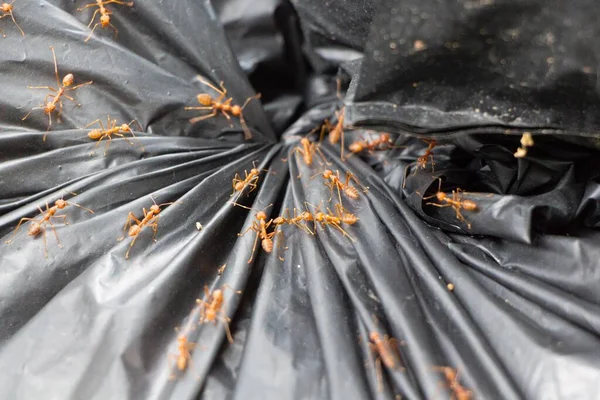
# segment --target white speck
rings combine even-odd
[[[203,229],[203,227],[201,223],[197,222],[196,223],[196,229],[199,231]]]

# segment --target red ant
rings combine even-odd
[[[222,80],[219,85],[221,89],[219,89],[204,79],[200,76],[197,78],[204,84],[216,91],[219,95],[216,99],[206,93],[197,94],[197,101],[202,105],[198,107],[185,107],[185,110],[213,110],[210,114],[193,118],[189,122],[193,124],[200,121],[211,118],[216,116],[219,112],[226,117],[232,127],[230,114],[235,117],[239,117],[241,125],[243,129],[246,140],[252,138],[252,135],[243,116],[243,111],[250,101],[254,99],[260,99],[261,95],[260,93],[254,96],[247,98],[245,102],[241,107],[238,105],[231,105],[233,98],[229,98],[224,101],[223,100],[226,96],[228,90],[224,87],[224,83]]]
[[[257,189],[257,183],[259,178],[260,170],[256,168],[255,162],[253,160],[253,166],[249,174],[245,169],[244,174],[245,176],[243,180],[237,172],[232,181],[233,192],[230,197],[234,195],[238,191],[240,196],[241,196],[243,190],[247,187],[251,188],[248,194]],[[238,199],[236,198],[234,201]]]
[[[390,134],[386,133],[382,133],[372,140],[358,140],[349,145],[349,149],[352,154],[357,154],[367,150],[370,154],[376,151],[392,150],[391,149],[404,147],[406,146],[395,146],[393,141],[391,139]]]
[[[93,214],[95,212],[90,209],[84,207],[76,203],[67,201],[62,198],[55,201],[54,205],[51,208],[46,201],[46,211],[43,210],[38,206],[41,216],[41,218],[21,218],[13,233],[12,238],[4,242],[10,244],[16,235],[23,222],[31,221],[28,231],[28,236],[37,236],[40,232],[43,234],[45,258],[48,257],[47,251],[46,234],[46,224],[49,224],[54,233],[59,248],[63,247],[59,240],[58,235],[52,222],[51,219],[57,219],[61,218],[63,220],[63,224],[68,225],[66,219],[67,215],[55,215],[58,211],[66,208],[67,206],[72,205],[85,210]],[[71,194],[76,195],[75,193],[71,192]]]
[[[291,153],[298,153],[302,155],[304,163],[308,166],[311,166],[313,161],[313,157],[317,152],[323,160],[327,165],[332,165],[326,159],[324,155],[320,149],[318,143],[311,142],[308,138],[305,137],[300,140],[300,145],[293,148]]]
[[[342,203],[341,196],[342,190],[346,196],[351,199],[358,199],[359,193],[355,187],[350,185],[350,180],[354,181],[358,185],[362,187],[365,192],[368,190],[362,186],[354,174],[348,171],[346,173],[344,183],[341,179],[339,169],[334,173],[330,170],[326,170],[321,174],[325,180],[326,186],[330,188],[330,196],[329,200],[330,202],[332,197],[334,188],[336,188],[338,192],[339,202]]]
[[[452,390],[453,394],[451,397],[451,400],[470,400],[473,395],[472,391],[464,387],[459,383],[458,378],[459,372],[450,367],[433,367],[435,371],[439,371],[443,373],[447,382],[448,387]]]
[[[48,86],[28,86],[29,89],[47,89],[53,92],[57,95],[47,94],[41,106],[33,108],[26,116],[22,118],[23,121],[27,119],[33,110],[39,109],[43,109],[44,113],[48,115],[49,119],[49,123],[48,128],[43,137],[43,141],[46,141],[47,131],[50,129],[52,122],[51,114],[56,110],[56,106],[59,105],[58,119],[62,113],[63,104],[60,97],[64,97],[74,102],[79,106],[82,106],[71,97],[64,92],[74,90],[85,85],[94,83],[91,81],[71,87],[74,81],[74,75],[70,73],[64,76],[61,84],[59,77],[56,58],[53,46],[49,46],[53,55],[56,79],[59,90]],[[54,99],[49,102],[47,101],[49,97]]]
[[[131,7],[135,4],[132,2],[127,2],[119,0],[110,0],[106,1],[100,0],[96,0],[96,3],[91,3],[83,7],[78,9],[80,12],[87,8],[92,7],[99,7],[94,13],[88,26],[88,30],[95,20],[97,14],[101,13],[100,22],[95,24],[92,30],[88,36],[83,42],[87,42],[91,37],[95,29],[100,25],[103,29],[107,27],[111,27],[114,31],[115,38],[118,33],[117,28],[112,25],[110,21],[110,15],[112,15],[112,12],[106,9],[104,5],[112,3],[128,6]]]
[[[359,220],[355,215],[344,210],[341,204],[336,204],[336,214],[333,214],[329,208],[328,208],[326,213],[319,211],[321,205],[315,206],[307,202],[305,203],[316,209],[313,217],[315,228],[316,231],[316,224],[319,223],[322,225],[330,225],[341,232],[343,236],[347,236],[350,240],[355,241],[341,226],[343,224],[352,225],[356,224]]]
[[[233,340],[229,326],[231,319],[227,317],[222,309],[224,301],[224,290],[227,288],[232,290],[237,294],[241,294],[241,291],[235,291],[231,286],[224,284],[221,289],[216,289],[211,292],[209,291],[208,286],[205,285],[204,289],[205,295],[205,300],[197,299],[196,302],[200,306],[201,310],[200,323],[212,322],[216,323],[217,319],[221,320],[225,326],[226,330],[226,334],[229,342],[233,344]]]
[[[314,221],[313,215],[309,212],[305,211],[299,214],[297,214],[298,209],[294,208],[294,216],[291,218],[286,218],[285,214],[289,214],[289,209],[285,209],[284,215],[278,217],[273,220],[273,222],[276,226],[284,224],[294,225],[303,230],[310,235],[314,235],[314,232],[304,224],[303,226],[299,223],[303,221],[307,222]]]
[[[197,347],[196,343],[190,342],[184,334],[180,334],[177,338],[177,353],[168,353],[169,369],[172,370],[173,368],[173,360],[175,360],[175,364],[177,368],[180,372],[184,371],[187,367],[192,361],[191,355],[191,351]],[[175,379],[175,374],[171,374],[170,379]],[[178,331],[177,327],[175,331]]]
[[[274,245],[273,237],[278,233],[276,229],[269,233],[268,229],[273,223],[273,219],[267,220],[267,214],[263,211],[258,211],[256,215],[256,219],[248,229],[242,233],[238,233],[239,237],[243,236],[250,230],[256,232],[256,236],[253,247],[250,259],[248,261],[248,265],[252,262],[259,238],[261,239],[261,246],[266,253],[272,253]],[[251,210],[253,209],[234,202],[233,204],[237,206]],[[268,209],[272,204],[267,207]],[[281,260],[284,260],[280,257]]]
[[[344,160],[344,129],[345,111],[345,107],[342,107],[340,110],[335,112],[335,114],[337,121],[335,125],[333,125],[326,119],[321,130],[320,140],[321,142],[324,134],[324,130],[327,129],[329,133],[328,136],[329,142],[333,145],[337,144],[341,140],[341,159]],[[340,101],[342,101],[340,92],[341,90],[341,83],[340,79],[337,79],[337,95]]]
[[[94,124],[100,124],[101,129],[93,129],[88,133],[88,137],[93,140],[97,140],[97,147],[103,139],[107,139],[104,155],[106,156],[113,135],[121,137],[131,145],[134,144],[126,138],[124,134],[129,132],[135,139],[135,135],[131,128],[131,124],[135,122],[141,132],[142,128],[135,118],[128,124],[117,125],[117,120],[115,119],[111,120],[109,115],[107,121],[107,128],[105,129],[100,118],[83,127],[86,128]],[[144,150],[143,145],[141,147],[143,152]]]
[[[443,207],[451,207],[455,210],[457,219],[467,224],[468,229],[471,229],[471,223],[467,222],[461,212],[461,208],[467,211],[475,211],[479,208],[474,201],[466,199],[462,200],[462,195],[463,191],[459,188],[452,191],[452,198],[449,197],[447,193],[441,191],[441,178],[438,178],[439,182],[438,191],[431,196],[425,197],[422,199],[425,200],[435,197],[439,202],[447,203],[445,204],[440,204],[431,202],[427,202],[426,205],[431,205],[442,208]]]
[[[386,334],[382,338],[378,332],[371,332],[369,335],[369,347],[373,353],[377,356],[376,361],[376,369],[379,391],[383,391],[382,374],[381,366],[382,362],[388,369],[394,369],[398,366],[396,362],[396,355],[398,352],[398,342],[396,338],[391,338]],[[402,371],[405,368],[400,367]]]
[[[130,251],[138,236],[145,226],[150,226],[153,230],[153,241],[157,243],[156,234],[157,236],[159,214],[162,211],[160,207],[180,202],[173,202],[157,204],[152,196],[150,196],[154,204],[150,208],[147,212],[144,206],[143,211],[144,216],[142,220],[137,219],[133,212],[129,212],[127,220],[124,226],[124,235],[117,240],[122,241],[125,237],[125,232],[129,226],[128,236],[134,237],[126,254],[125,258],[128,259]]]
[[[434,160],[434,156],[432,152],[433,148],[436,146],[437,142],[434,138],[430,140],[424,140],[424,142],[428,144],[428,147],[423,155],[418,157],[416,161],[417,165],[414,172],[415,176],[419,169],[425,169],[427,165],[429,159],[431,159],[432,173],[434,170],[435,163]],[[410,164],[405,168],[403,187],[404,189],[406,182],[406,178],[407,174]]]
[[[24,32],[15,20],[13,12],[14,7],[11,5],[17,0],[14,0],[10,3],[2,3],[0,6],[0,11],[4,14],[0,15],[0,19],[10,16],[14,23],[20,31],[22,35],[22,36],[26,36]],[[6,37],[3,30],[0,30],[2,33],[3,37]]]
[[[376,357],[375,364],[376,362],[376,372],[379,391],[383,391],[382,372],[382,362],[388,369],[395,369],[399,367],[401,371],[406,370],[400,366],[399,355],[399,350],[398,348],[399,344],[404,344],[404,342],[398,342],[398,340],[390,337],[386,334],[382,336],[376,331],[369,332],[369,338],[368,345],[370,349]],[[377,319],[373,315],[373,319],[377,324]]]

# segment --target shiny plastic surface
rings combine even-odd
[[[0,397],[10,399],[395,399],[443,399],[452,395],[436,365],[458,368],[460,383],[480,399],[595,399],[600,370],[600,299],[598,295],[600,247],[600,159],[596,138],[565,137],[564,133],[594,133],[596,98],[572,92],[598,90],[576,82],[590,78],[587,59],[590,15],[558,2],[444,2],[394,2],[341,2],[332,8],[322,2],[258,1],[255,7],[233,0],[212,5],[206,1],[137,2],[133,7],[109,5],[118,36],[99,28],[85,44],[92,10],[80,13],[73,1],[14,2],[15,17],[27,35],[22,38],[7,17],[0,20],[6,36],[0,58],[3,93],[0,114]],[[338,66],[352,78],[344,102],[351,121],[422,136],[393,135],[394,149],[340,158],[340,145],[322,144],[323,155],[332,165],[307,165],[295,150],[300,140],[342,106],[334,95]],[[348,237],[332,226],[314,226],[315,236],[286,225],[271,254],[259,248],[249,264],[255,232],[239,236],[256,222],[256,212],[264,209],[269,219],[293,210],[333,209],[338,195],[323,184],[323,168],[354,173],[361,186],[356,199],[342,198],[345,208],[360,219],[354,226],[342,226]],[[555,29],[555,74],[539,72],[549,56],[505,43],[503,49],[530,57],[533,62],[499,69],[491,81],[466,45],[496,25],[502,27],[491,46],[526,33],[533,43]],[[189,118],[199,114],[185,110],[206,87],[194,79],[197,74],[225,84],[236,104],[261,91],[264,99],[252,103],[243,111],[254,138],[244,142],[241,127],[220,117],[190,125]],[[48,117],[39,109],[23,122],[21,117],[41,103],[47,91],[27,89],[27,85],[56,85],[49,45],[56,49],[59,74],[74,73],[76,83],[95,82],[72,92],[80,107],[65,99],[62,122],[54,121],[43,142]],[[82,126],[108,115],[124,124],[135,118],[143,128],[130,143],[120,138],[96,146]],[[225,289],[224,314],[230,317],[234,344],[228,343],[223,322],[200,324],[196,299],[204,299],[204,285],[216,290],[226,284],[242,294]],[[29,237],[27,222],[7,245],[20,218],[37,218],[60,197],[93,210],[93,214],[72,204],[57,212],[55,223],[59,246],[52,228],[46,227],[47,259],[42,236]],[[378,388],[377,360],[366,341],[372,331],[399,340],[400,366],[382,366],[384,387]],[[131,237],[120,241],[129,212],[141,219],[154,200],[164,205],[158,220],[155,243],[149,226],[141,232],[126,259]],[[433,207],[440,177],[445,194],[460,187],[478,210],[462,212],[470,227],[457,219],[454,209]],[[243,193],[237,200],[254,211],[232,206],[232,177],[254,167],[260,169],[257,191]],[[522,160],[513,157],[520,137],[502,134],[507,127],[564,134],[559,136],[534,135],[535,143]],[[545,98],[577,97],[579,103],[532,102],[532,89],[510,88],[523,75],[539,83]],[[489,108],[519,108],[519,124],[482,118],[481,95]],[[432,132],[439,143],[433,149],[435,163],[415,172],[416,158],[423,155]],[[177,371],[179,336],[196,344],[183,371]],[[379,132],[347,129],[346,143],[374,139]],[[523,25],[527,15],[540,34],[506,31]],[[380,61],[396,34],[406,40]],[[460,31],[465,46],[444,45]],[[490,23],[467,28],[478,14]],[[581,35],[582,52],[566,46]],[[414,38],[427,46],[413,55]],[[510,89],[512,96],[486,97]]]

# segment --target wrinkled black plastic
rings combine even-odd
[[[22,38],[7,17],[0,20],[7,37],[0,56],[3,94],[0,103],[0,237],[8,241],[21,217],[32,217],[61,197],[94,210],[93,214],[72,205],[61,211],[70,225],[55,224],[63,248],[58,248],[52,230],[47,230],[47,259],[42,238],[28,237],[26,224],[9,244],[0,243],[0,397],[10,399],[186,399],[191,398],[288,399],[447,398],[451,395],[434,366],[453,366],[475,398],[504,399],[594,398],[600,375],[598,285],[600,202],[596,70],[596,12],[594,3],[453,1],[303,2],[230,0],[211,5],[207,1],[137,2],[133,8],[109,4],[119,35],[100,29],[85,43],[91,10],[79,14],[75,2],[15,2],[15,17],[26,33]],[[395,149],[341,159],[339,147],[323,142],[322,149],[333,170],[351,171],[368,190],[344,205],[361,220],[346,229],[350,239],[328,226],[312,235],[284,226],[284,240],[270,255],[259,249],[256,259],[248,265],[254,234],[237,237],[255,221],[255,212],[231,205],[232,177],[256,166],[262,170],[257,191],[240,196],[239,202],[274,217],[288,209],[327,205],[330,192],[318,174],[324,167],[307,165],[292,150],[303,136],[333,116],[341,104],[334,95],[338,68],[351,76],[345,108],[350,123],[437,138],[435,165],[415,172],[415,161],[427,148],[419,136],[394,135]],[[197,75],[225,84],[237,104],[259,91],[264,97],[243,110],[254,139],[245,142],[237,119],[232,129],[222,116],[192,125],[187,120],[196,113],[184,110],[205,87],[193,78]],[[72,93],[82,107],[65,100],[62,122],[55,121],[44,143],[47,116],[40,109],[21,121],[31,107],[39,106],[47,91],[27,89],[27,85],[56,85],[49,45],[55,46],[60,76],[72,71],[76,82],[95,81]],[[197,326],[196,298],[202,298],[205,284],[214,289],[226,283],[243,294],[226,291],[225,310],[236,342],[228,344],[222,324]],[[119,138],[97,147],[82,127],[109,114],[120,123],[136,119],[143,128],[132,145]],[[365,339],[374,331],[399,339],[403,369],[384,368],[384,390],[379,392],[374,358]],[[140,235],[126,260],[130,239],[119,241],[129,211],[138,216],[152,205],[151,194],[158,203],[175,202],[160,213],[156,244],[149,228]],[[454,211],[425,204],[438,187],[438,176],[446,193],[460,186],[479,208],[476,212],[462,211],[472,228],[456,219]],[[181,332],[198,344],[184,373],[168,368]],[[504,132],[561,133],[557,136],[534,135],[535,144],[524,159],[513,158],[520,139]],[[374,136],[377,132],[347,129],[346,143]],[[415,40],[421,40],[427,48],[414,52]]]

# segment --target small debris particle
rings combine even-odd
[[[448,283],[447,285],[447,289],[452,292],[455,289],[455,285],[452,283]]]

